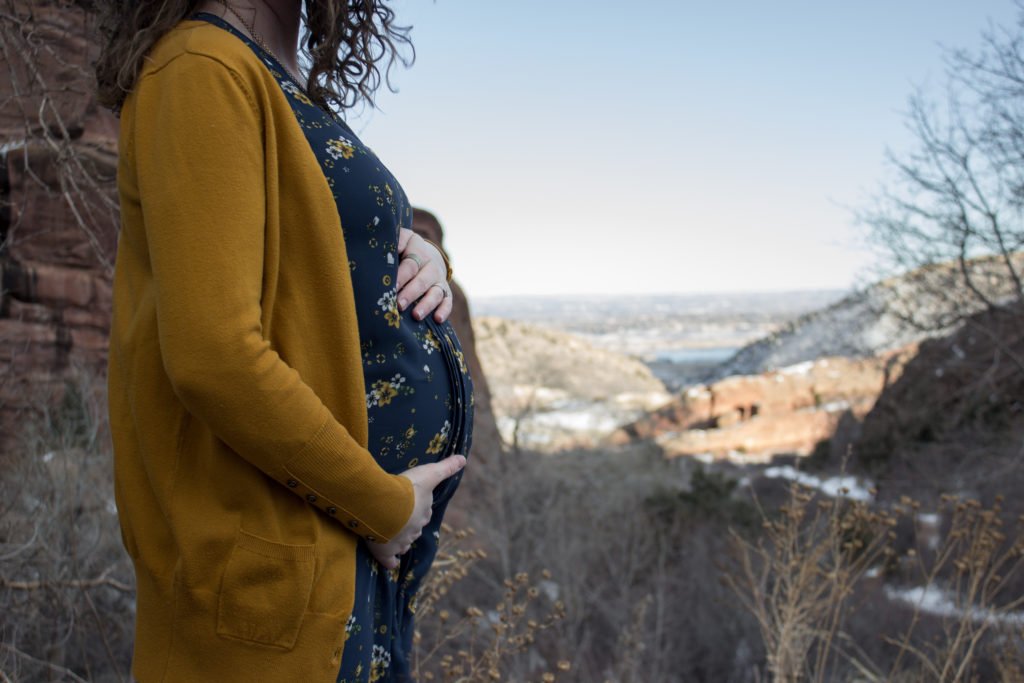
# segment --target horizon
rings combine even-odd
[[[776,296],[818,294],[847,294],[856,291],[851,289],[825,287],[825,288],[790,289],[737,290],[674,292],[578,292],[556,293],[498,294],[469,295],[470,301],[481,300],[512,299],[585,299],[670,297],[677,298],[702,298],[736,296]]]

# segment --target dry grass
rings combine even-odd
[[[473,565],[487,555],[482,549],[464,550],[457,547],[474,534],[472,530],[453,531],[444,526],[441,546],[430,575],[417,597],[417,618],[420,625],[415,635],[414,673],[420,680],[468,683],[503,680],[507,661],[526,652],[559,621],[565,617],[565,605],[560,601],[545,600],[540,589],[524,571],[504,581],[505,590],[499,602],[490,609],[471,606],[456,614],[443,607],[444,599],[457,583],[468,576]],[[571,667],[569,660],[559,660],[552,670],[539,672],[539,679],[546,682],[555,681],[557,673],[569,671]],[[550,580],[551,574],[546,571],[541,573],[542,580]]]
[[[756,617],[766,650],[765,674],[768,680],[788,683],[796,681],[924,681],[943,683],[992,680],[1019,681],[1024,659],[1024,613],[1017,611],[1024,603],[1024,596],[1014,588],[1024,562],[1024,520],[1018,520],[1012,533],[1005,532],[999,499],[990,506],[945,495],[935,515],[948,521],[944,533],[921,526],[920,504],[908,498],[888,510],[874,511],[867,504],[843,499],[821,499],[795,484],[780,514],[764,522],[764,535],[753,541],[735,536],[739,562],[727,579],[746,609]],[[899,544],[896,527],[909,521],[915,532],[909,545]],[[885,644],[880,656],[867,653],[872,639]],[[897,600],[900,588],[915,590],[902,593],[917,600]],[[853,618],[861,610],[870,613],[866,621]]]
[[[79,381],[65,386],[62,398],[38,397],[39,414],[25,422],[19,448],[4,454],[4,475],[0,480],[0,663],[0,672],[8,681],[57,680],[127,681],[131,646],[134,588],[130,562],[121,547],[110,481],[110,462],[103,397],[96,380],[82,375]]]
[[[927,518],[921,504],[908,498],[889,506],[820,497],[794,486],[782,508],[757,511],[730,479],[638,448],[617,453],[575,453],[557,457],[509,456],[488,505],[470,511],[479,531],[446,529],[436,563],[419,596],[414,661],[421,681],[600,681],[613,683],[803,681],[1019,681],[1024,670],[1024,626],[1021,567],[1024,542],[1020,520],[1007,520],[997,499],[988,504],[946,496]],[[110,460],[102,398],[95,378],[68,385],[58,407],[28,421],[19,454],[8,453],[0,491],[0,680],[129,681],[133,596],[131,568],[121,546],[111,502]],[[918,588],[918,602],[897,599],[898,590]],[[940,594],[950,603],[935,608]]]

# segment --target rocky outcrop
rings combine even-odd
[[[747,462],[763,460],[782,453],[809,454],[820,441],[830,438],[843,416],[863,417],[872,407],[879,394],[899,376],[902,368],[915,351],[912,347],[866,359],[824,358],[757,375],[734,376],[717,382],[692,387],[664,407],[627,426],[616,435],[616,440],[651,439],[658,443],[668,456],[701,455],[717,458],[732,458]]]
[[[922,343],[918,354],[906,367],[898,380],[889,385],[865,418],[859,436],[851,442],[854,462],[883,479],[885,493],[920,495],[922,491],[966,492],[977,498],[986,492],[1014,494],[1024,486],[1024,468],[1020,467],[1024,441],[1024,308],[1017,307],[975,315],[957,333]],[[1024,502],[1017,495],[1007,495],[1006,509],[1024,513]]]
[[[0,301],[0,358],[4,364],[0,380],[0,440],[8,444],[27,415],[60,398],[67,380],[83,371],[100,374],[105,366],[111,302],[111,267],[116,246],[117,219],[115,186],[117,121],[112,114],[96,105],[90,64],[97,54],[88,13],[67,2],[12,2],[1,22],[10,77],[0,82],[0,268],[3,289]]]

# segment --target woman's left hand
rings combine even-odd
[[[400,261],[397,277],[398,305],[403,312],[411,303],[416,302],[412,315],[417,320],[421,320],[432,311],[436,322],[444,322],[451,313],[453,304],[451,290],[446,278],[447,272],[444,260],[438,249],[410,229],[400,228],[398,249]],[[409,255],[417,257],[419,262],[413,258]]]

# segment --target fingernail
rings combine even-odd
[[[404,310],[407,307],[408,303],[407,299],[403,298],[398,299],[398,303],[400,310]]]
[[[412,315],[414,319],[419,320],[422,318],[422,314],[418,311],[414,311]]]
[[[458,455],[460,467],[465,465],[467,463],[467,459],[465,456],[460,454],[461,455]]]

